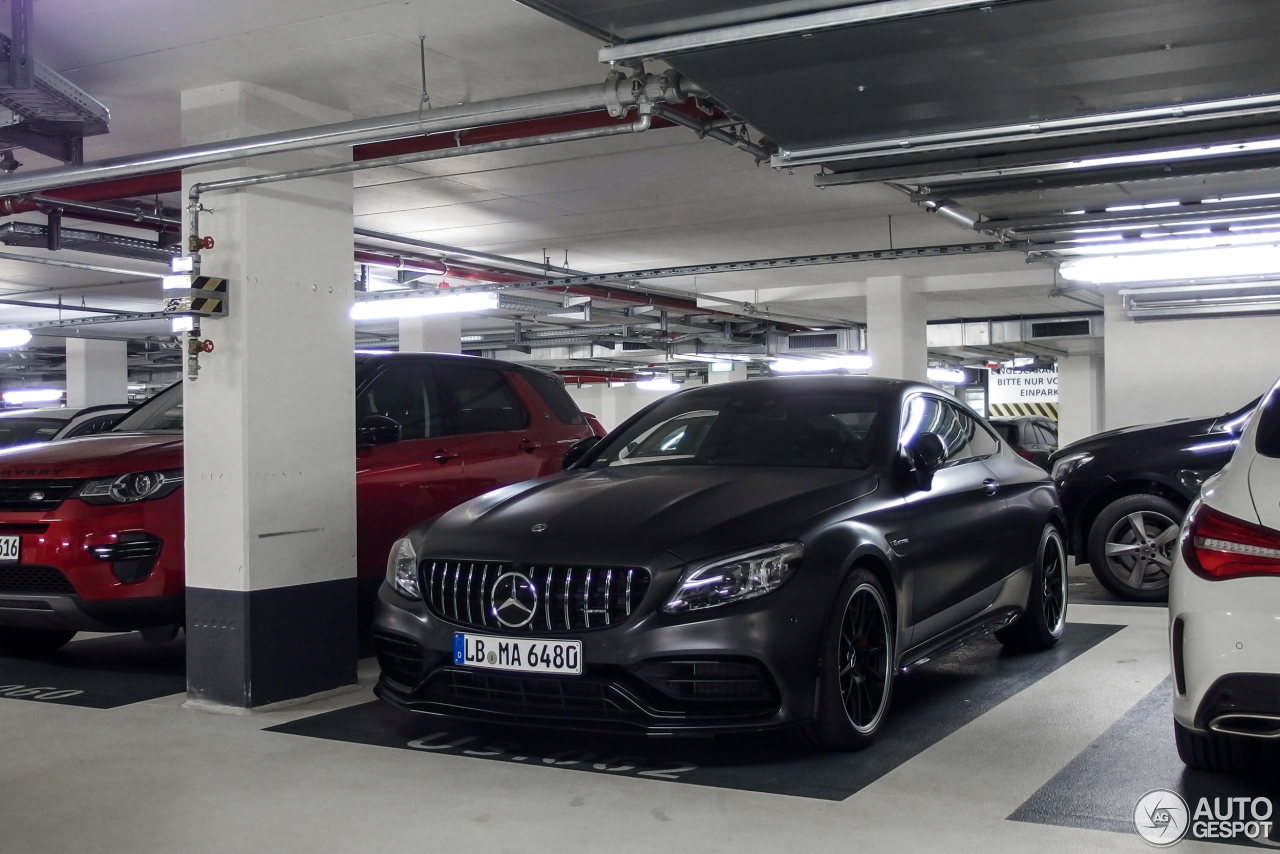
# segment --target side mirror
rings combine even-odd
[[[583,439],[572,445],[566,452],[563,459],[563,468],[567,470],[574,466],[577,462],[584,458],[602,439],[598,436],[592,436]]]
[[[385,416],[377,415],[367,415],[359,423],[357,429],[357,446],[372,446],[396,442],[401,439],[401,425],[393,419]]]
[[[945,444],[936,433],[926,432],[917,435],[910,440],[904,449],[907,463],[918,488],[923,491],[931,489],[933,476],[942,466],[946,459],[947,451]]]

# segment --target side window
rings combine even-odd
[[[431,368],[425,364],[400,363],[387,366],[356,398],[356,420],[358,425],[366,416],[377,415],[390,418],[401,424],[401,440],[418,439],[439,434],[439,429],[432,429],[439,421],[429,393],[430,389]]]
[[[1039,427],[1041,432],[1044,436],[1044,443],[1050,445],[1057,446],[1058,440],[1055,426],[1047,422],[1040,422]]]
[[[526,412],[500,372],[491,368],[448,363],[437,366],[436,372],[440,403],[440,415],[443,432],[448,435],[511,431],[523,429],[527,422]]]
[[[965,438],[965,446],[956,458],[959,460],[989,456],[998,452],[998,442],[982,424],[967,412],[949,404],[962,427]]]
[[[557,420],[566,425],[581,425],[586,423],[577,405],[557,377],[545,373],[523,372],[520,375],[534,390],[551,411]]]

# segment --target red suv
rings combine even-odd
[[[131,412],[111,432],[59,442],[0,450],[0,645],[12,652],[36,654],[60,648],[78,631],[152,630],[170,638],[184,619],[184,548],[182,386],[178,383]],[[439,354],[387,354],[356,357],[358,573],[362,607],[372,602],[383,577],[390,545],[408,528],[490,489],[560,471],[565,452],[578,441],[605,432],[593,418],[582,414],[555,375],[506,362]]]

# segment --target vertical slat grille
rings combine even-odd
[[[637,568],[548,566],[426,559],[419,564],[420,586],[427,594],[428,605],[434,613],[454,623],[507,632],[564,632],[602,629],[625,621],[638,607],[648,589],[650,578],[648,570]],[[529,624],[518,628],[503,624],[494,613],[493,588],[498,579],[508,572],[519,572],[536,588],[538,601]]]

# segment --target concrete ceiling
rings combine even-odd
[[[426,36],[429,93],[435,106],[598,82],[606,70],[595,61],[597,41],[510,0],[371,2],[367,0],[225,0],[216,4],[191,0],[47,0],[36,7],[35,55],[111,108],[111,134],[86,140],[87,160],[171,147],[179,144],[179,95],[185,89],[241,79],[341,108],[361,117],[411,110],[419,101],[418,37]],[[894,190],[879,184],[816,190],[810,169],[783,173],[757,166],[744,154],[676,127],[626,137],[357,173],[355,225],[538,261],[545,251],[553,261],[594,272],[810,253],[971,242],[978,237],[918,208]],[[707,293],[758,291],[760,301],[792,301],[806,313],[857,320],[863,311],[855,284],[872,275],[930,276],[930,313],[936,318],[1073,311],[1080,305],[1049,297],[1053,274],[1039,267],[1030,276],[1020,253],[976,258],[912,260],[670,280],[661,284]],[[154,281],[0,261],[0,296],[76,301],[113,308],[151,310],[158,302],[160,286]],[[165,334],[161,324],[111,325],[80,334]],[[50,313],[0,305],[0,324],[47,318]],[[60,257],[135,270],[149,265],[63,252]],[[52,165],[28,151],[18,152],[27,169]],[[805,296],[787,297],[785,290],[802,287]]]

